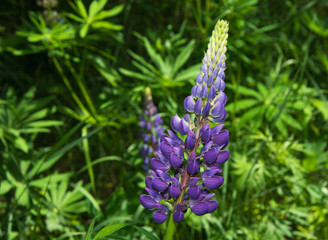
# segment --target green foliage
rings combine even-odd
[[[231,155],[223,170],[225,182],[215,196],[219,202],[219,208],[214,213],[199,217],[189,212],[185,215],[185,221],[176,226],[173,239],[328,239],[328,197],[327,179],[328,165],[328,85],[327,2],[318,0],[280,1],[271,2],[254,0],[192,1],[108,1],[104,0],[34,1],[7,1],[1,2],[0,36],[0,239],[163,239],[169,226],[155,224],[150,213],[141,207],[138,197],[145,187],[140,150],[142,143],[139,138],[138,118],[142,111],[142,96],[146,86],[152,89],[154,101],[167,127],[174,113],[183,114],[182,104],[195,81],[208,40],[217,19],[225,19],[230,23],[227,57],[226,88],[228,117],[225,124],[230,133],[229,149]]]

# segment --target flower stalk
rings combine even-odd
[[[146,177],[146,190],[149,195],[141,194],[140,199],[141,204],[148,209],[158,208],[153,214],[155,222],[159,224],[163,223],[167,218],[168,213],[172,212],[173,220],[178,223],[184,220],[184,213],[189,209],[197,215],[202,215],[216,211],[219,202],[210,199],[216,194],[208,192],[218,188],[223,184],[224,178],[220,175],[222,166],[229,158],[229,151],[225,149],[229,141],[229,131],[223,130],[224,124],[211,127],[210,123],[215,124],[223,123],[226,118],[227,113],[224,107],[228,98],[224,95],[225,83],[225,56],[228,33],[228,22],[219,20],[214,29],[208,45],[208,49],[203,59],[203,64],[196,79],[196,83],[191,90],[191,95],[184,100],[184,108],[188,113],[181,118],[176,114],[171,120],[171,127],[173,131],[167,130],[168,135],[161,135],[159,149],[156,153],[157,157],[151,159],[151,176]],[[182,135],[187,135],[185,140],[180,139]],[[162,203],[170,203],[166,206]]]

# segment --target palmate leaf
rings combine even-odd
[[[128,50],[128,53],[136,60],[141,64],[147,68],[152,72],[158,75],[160,75],[160,73],[153,65],[149,63],[141,56],[136,54],[130,50]]]
[[[166,67],[164,61],[160,55],[156,53],[155,49],[152,47],[148,39],[144,37],[143,38],[144,44],[147,52],[149,56],[153,61],[156,65],[160,72],[166,72]]]
[[[174,75],[186,62],[189,58],[193,50],[195,42],[193,39],[192,41],[190,41],[188,45],[183,48],[183,49],[177,57],[175,62],[173,66],[172,74]]]

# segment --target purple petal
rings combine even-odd
[[[185,147],[190,150],[194,148],[196,138],[194,132],[190,131],[189,130],[188,135],[185,141]]]
[[[219,78],[217,78],[213,85],[216,91],[220,91],[221,82],[224,82]]]
[[[174,177],[171,178],[172,184],[172,185],[176,187],[180,187],[181,184],[180,183],[178,179]]]
[[[155,211],[153,214],[154,221],[158,224],[161,224],[166,221],[167,217],[167,215],[162,213],[159,211]]]
[[[206,72],[203,77],[203,82],[206,84],[208,81],[208,75]]]
[[[182,159],[184,159],[184,153],[182,149],[180,148],[182,147],[174,147],[173,150],[174,154]]]
[[[170,185],[168,192],[171,198],[177,198],[179,196],[180,192],[180,188],[178,187],[176,187],[172,185],[171,187]]]
[[[214,135],[212,138],[213,142],[217,145],[219,146],[223,145],[222,149],[226,147],[229,141],[229,134],[228,130],[224,130],[220,132],[219,133],[219,134]]]
[[[205,64],[203,64],[200,69],[204,74],[207,72],[207,68]]]
[[[229,158],[230,152],[227,150],[223,150],[225,151],[220,151],[218,157],[216,161],[217,164],[222,164],[226,162]]]
[[[212,85],[213,83],[214,76],[213,73],[209,76],[207,83],[208,85]]]
[[[197,186],[197,181],[198,183],[199,179],[200,178],[197,177],[193,178],[189,181],[188,186],[189,188]]]
[[[187,170],[190,175],[195,175],[199,173],[200,169],[200,165],[198,161],[197,160],[191,161],[189,159],[187,166]]]
[[[194,113],[197,115],[201,114],[201,99],[199,98],[196,102],[194,108]]]
[[[209,142],[203,146],[202,150],[201,148],[201,153],[203,154],[209,150],[212,146],[213,145],[213,141],[211,141]]]
[[[206,131],[202,133],[201,136],[202,141],[206,144],[210,141],[212,135],[211,133],[211,129],[209,128],[206,130],[204,130]]]
[[[198,85],[196,85],[192,87],[191,91],[191,95],[195,97],[196,97],[197,93],[197,89]]]
[[[221,125],[218,125],[214,127],[211,129],[212,133],[213,136],[219,133],[224,126],[224,124],[219,124]]]
[[[202,73],[199,73],[196,78],[196,82],[199,84],[202,84],[203,80],[203,76]]]
[[[156,191],[150,188],[145,188],[145,189],[153,199],[155,199],[158,203],[161,199],[162,201],[162,196]]]
[[[196,90],[196,97],[201,97],[202,87],[201,85],[197,85]]]
[[[222,102],[218,101],[215,105],[211,111],[211,115],[214,117],[218,117],[222,115],[224,110],[224,104],[223,106]]]
[[[204,179],[203,183],[207,189],[212,190],[219,188],[223,183],[224,179],[222,176],[215,176],[211,177]]]
[[[207,96],[207,84],[206,84],[202,87],[201,96],[201,97],[206,98]]]
[[[226,110],[224,108],[222,115],[216,118],[213,118],[213,122],[217,123],[221,123],[225,121],[227,114]]]
[[[176,169],[181,167],[183,163],[183,160],[177,156],[172,152],[170,158],[170,160],[172,167]]]
[[[218,150],[217,152],[216,148],[212,148],[206,152],[203,157],[206,164],[207,165],[213,164],[216,160],[218,155]]]
[[[160,160],[167,165],[170,165],[169,159],[164,156],[161,152],[156,152],[157,155]]]
[[[172,116],[171,122],[171,126],[174,131],[177,132],[180,124],[181,118],[176,114],[173,118]]]
[[[168,187],[169,186],[168,183],[167,183],[163,180],[161,178],[155,177],[157,178],[153,178],[152,183],[152,188],[157,191],[160,192],[161,192],[165,191]]]
[[[193,112],[194,111],[194,107],[195,103],[193,96],[187,96],[189,97],[185,98],[183,105],[185,110],[189,112]]]
[[[167,130],[168,134],[169,134],[170,138],[177,142],[181,145],[183,145],[183,141],[171,131],[169,130]]]
[[[224,92],[220,92],[218,96],[217,101],[219,101],[224,105],[225,105],[227,101],[227,97],[225,93]]]
[[[203,179],[211,177],[221,172],[221,170],[219,169],[208,169],[210,170],[206,170],[202,172],[201,176]]]
[[[154,170],[159,170],[166,171],[171,167],[167,165],[158,159],[154,158],[152,158],[151,161],[151,168]]]
[[[180,122],[179,129],[178,127],[178,132],[182,135],[186,135],[190,129],[189,128],[188,122],[186,122],[183,118]]]
[[[145,183],[147,188],[151,188],[152,186],[152,178],[148,176],[145,178]]]
[[[160,170],[156,170],[157,174],[161,179],[167,183],[170,183],[171,182],[171,178],[169,174],[165,172]]]
[[[196,199],[199,197],[201,191],[200,190],[199,186],[195,186],[197,187],[192,187],[188,189],[188,194],[190,197],[190,198],[195,200]]]
[[[156,206],[158,210],[162,213],[167,214],[169,211],[168,207],[162,204],[157,203]]]
[[[221,67],[218,73],[218,78],[222,79],[223,83],[224,83],[223,79],[225,78],[225,74],[223,69]],[[224,88],[221,84],[220,91],[223,91],[225,89],[225,85]]]
[[[208,202],[208,213],[212,213],[213,212],[217,209],[218,205],[218,202],[216,201],[211,201],[213,200],[209,201]]]
[[[173,152],[173,148],[165,142],[161,142],[160,145],[160,149],[162,153],[165,157],[169,158],[172,152]]]
[[[215,197],[215,193],[208,193],[210,194],[206,194],[206,196],[201,200],[203,201],[207,201],[213,197],[214,195]]]
[[[180,203],[178,203],[175,208],[174,211],[175,212],[184,210],[183,209],[183,205]]]
[[[215,97],[215,90],[214,86],[211,86],[211,87],[209,91],[208,98],[209,100],[213,100]]]
[[[210,101],[208,101],[205,105],[202,111],[202,115],[205,117],[207,117],[210,111],[211,105],[210,106]]]
[[[184,213],[182,211],[178,211],[174,213],[173,216],[174,221],[178,223],[184,220]]]
[[[195,213],[196,215],[200,216],[206,214],[208,211],[208,204],[205,202],[201,202],[197,204],[192,207],[191,206],[191,211]]]
[[[155,208],[155,207],[157,203],[152,197],[148,195],[143,194],[139,197],[141,205],[147,209],[151,210],[151,209]]]

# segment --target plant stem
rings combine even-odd
[[[173,218],[173,212],[170,217],[170,219],[168,223],[167,231],[165,236],[165,240],[172,240],[173,238],[174,233],[175,229],[175,224]]]

